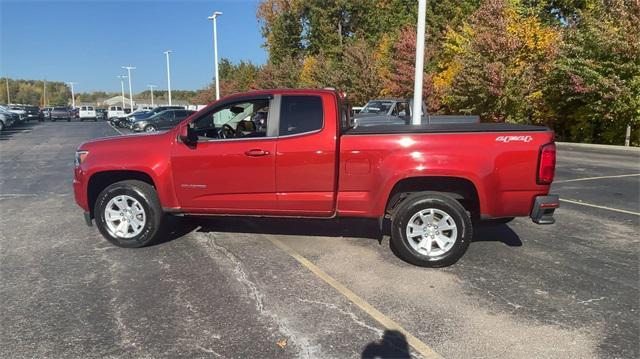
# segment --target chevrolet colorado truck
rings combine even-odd
[[[93,140],[80,145],[76,152],[73,184],[76,202],[84,211],[87,224],[95,222],[102,235],[113,244],[124,247],[143,247],[166,232],[166,215],[212,216],[216,215],[333,218],[338,216],[377,218],[380,227],[390,228],[392,249],[403,259],[419,266],[434,267],[452,265],[465,253],[473,235],[473,226],[485,220],[505,221],[518,216],[529,216],[538,224],[553,224],[553,212],[559,205],[559,197],[548,193],[554,176],[556,153],[553,132],[544,127],[503,124],[458,124],[400,125],[352,127],[348,105],[334,90],[271,90],[238,94],[224,98],[193,114],[168,131]]]

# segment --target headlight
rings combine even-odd
[[[77,150],[75,153],[75,159],[74,164],[75,162],[75,167],[79,167],[85,160],[88,155],[89,152],[84,150]]]

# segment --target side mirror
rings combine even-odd
[[[191,146],[195,145],[197,142],[198,137],[197,134],[194,129],[192,123],[188,124],[180,127],[179,132],[179,140],[185,144]]]

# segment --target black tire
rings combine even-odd
[[[4,122],[0,121],[0,132],[1,132],[3,131],[5,127]]]
[[[119,247],[132,248],[139,248],[150,244],[159,237],[161,227],[163,223],[164,214],[155,190],[152,186],[145,182],[134,180],[127,180],[112,184],[106,188],[99,194],[94,207],[94,214],[96,225],[103,236],[109,241]],[[106,223],[104,214],[107,205],[110,200],[118,195],[126,195],[134,198],[140,203],[145,212],[146,220],[142,230],[137,236],[127,239],[118,237],[111,233]]]
[[[84,118],[83,120],[81,117],[80,122],[84,122]]]
[[[144,132],[152,132],[157,130],[155,126],[152,125],[148,125],[144,128]]]
[[[56,122],[56,119],[53,119],[52,117],[51,122]]]
[[[464,207],[455,199],[447,195],[437,192],[420,192],[406,198],[394,212],[392,222],[391,246],[394,253],[406,262],[423,267],[443,267],[451,265],[458,261],[465,253],[473,237],[473,228],[471,220]],[[406,229],[412,216],[422,210],[431,208],[437,209],[449,215],[457,227],[457,235],[454,243],[449,250],[439,256],[430,257],[419,252],[410,245],[406,233]]]
[[[67,118],[67,122],[71,122],[71,118]]]

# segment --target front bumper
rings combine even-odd
[[[556,222],[553,216],[555,209],[560,206],[559,200],[559,196],[551,194],[544,196],[536,196],[534,202],[532,210],[530,216],[533,222],[537,224],[552,224]]]

